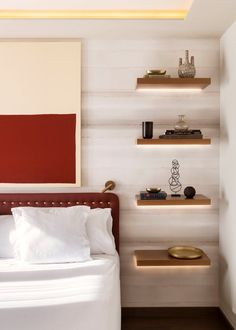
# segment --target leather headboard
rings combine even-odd
[[[86,205],[92,208],[112,208],[113,226],[113,234],[115,238],[116,248],[119,253],[119,200],[116,194],[110,193],[31,193],[21,194],[16,194],[0,194],[0,215],[11,214],[11,208],[14,207],[24,206],[39,207],[65,207],[77,205]]]

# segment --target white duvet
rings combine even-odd
[[[0,326],[1,330],[120,330],[120,293],[119,260],[118,255],[114,256],[100,255],[92,258],[94,260],[83,263],[28,265],[17,264],[14,260],[0,260]]]

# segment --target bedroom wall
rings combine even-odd
[[[221,304],[222,309],[236,329],[236,275],[236,264],[235,251],[236,247],[235,238],[235,232],[236,228],[235,215],[236,210],[235,201],[235,187],[236,183],[235,170],[235,158],[236,132],[235,128],[236,116],[235,108],[236,104],[235,85],[236,87],[236,66],[235,62],[236,54],[236,47],[235,43],[236,33],[236,21],[225,33],[221,40],[221,106],[221,139],[220,158],[221,196],[220,219],[220,280],[221,286],[220,290]]]
[[[121,262],[122,306],[218,306],[218,233],[219,117],[219,41],[212,39],[172,40],[168,39],[152,40],[123,40],[82,40],[82,181],[84,186],[78,191],[100,191],[107,180],[112,179],[117,185],[115,192],[119,195],[121,204],[120,220],[121,238]],[[143,75],[148,68],[166,68],[169,74],[175,74],[179,56],[184,56],[184,49],[190,49],[195,58],[199,77],[212,77],[212,84],[205,92],[184,94],[176,93],[144,93],[135,91],[136,78]],[[176,158],[180,163],[181,182],[183,186],[192,185],[200,192],[212,197],[214,204],[210,207],[147,208],[135,207],[135,194],[148,186],[160,186],[169,192],[167,183],[170,175],[171,161]],[[177,269],[161,268],[137,269],[134,264],[133,253],[135,249],[154,248],[165,248],[177,244],[191,244],[204,249],[210,256],[213,265],[209,268],[189,268]],[[186,114],[190,128],[201,128],[204,134],[212,138],[212,145],[200,147],[155,147],[145,148],[136,146],[135,141],[141,134],[141,121],[152,120],[156,123],[156,135],[173,126],[177,119],[177,114]],[[71,191],[71,189],[58,189],[55,191]],[[60,32],[53,37],[61,37]],[[29,34],[33,38],[33,31]]]
[[[90,190],[100,190],[106,180],[111,179],[118,183],[115,192],[119,195],[121,203],[121,264],[122,298],[123,306],[211,306],[218,305],[218,223],[219,129],[219,42],[215,40],[152,40],[140,41],[120,40],[114,41],[91,40],[83,42],[83,80],[82,84],[83,94],[82,100],[83,144],[83,183]],[[199,77],[212,77],[212,85],[202,93],[175,94],[165,93],[160,94],[135,91],[136,78],[143,75],[146,68],[166,68],[169,74],[175,75],[179,57],[184,55],[184,49],[190,49],[195,56]],[[134,194],[148,186],[160,186],[169,192],[167,183],[170,173],[171,161],[176,158],[180,163],[181,182],[183,186],[192,185],[200,192],[212,197],[213,203],[212,207],[178,208],[136,208]],[[196,269],[191,268],[177,269],[137,269],[134,264],[133,253],[134,249],[155,248],[165,248],[176,244],[191,244],[203,248],[212,259],[212,267]],[[187,114],[188,122],[192,128],[201,128],[206,136],[212,137],[212,147],[137,147],[134,140],[141,135],[141,121],[152,120],[156,123],[156,135],[168,128],[172,128],[178,114]]]

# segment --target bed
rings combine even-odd
[[[0,215],[11,214],[11,207],[24,206],[50,207],[82,205],[86,205],[92,208],[111,208],[113,220],[113,234],[115,239],[117,254],[113,256],[105,255],[92,256],[92,260],[82,263],[72,263],[32,265],[18,263],[13,259],[4,259],[0,260],[0,322],[1,329],[8,330],[91,330],[99,329],[104,330],[120,330],[120,287],[119,264],[119,201],[116,195],[109,193],[69,193],[67,194],[0,194]]]

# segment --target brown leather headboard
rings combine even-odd
[[[21,194],[16,194],[0,194],[0,214],[3,215],[7,214],[11,214],[11,208],[21,206],[44,207],[65,207],[77,205],[86,205],[92,208],[112,208],[113,226],[113,234],[115,238],[116,248],[119,252],[119,200],[116,194],[110,193],[33,193]]]

